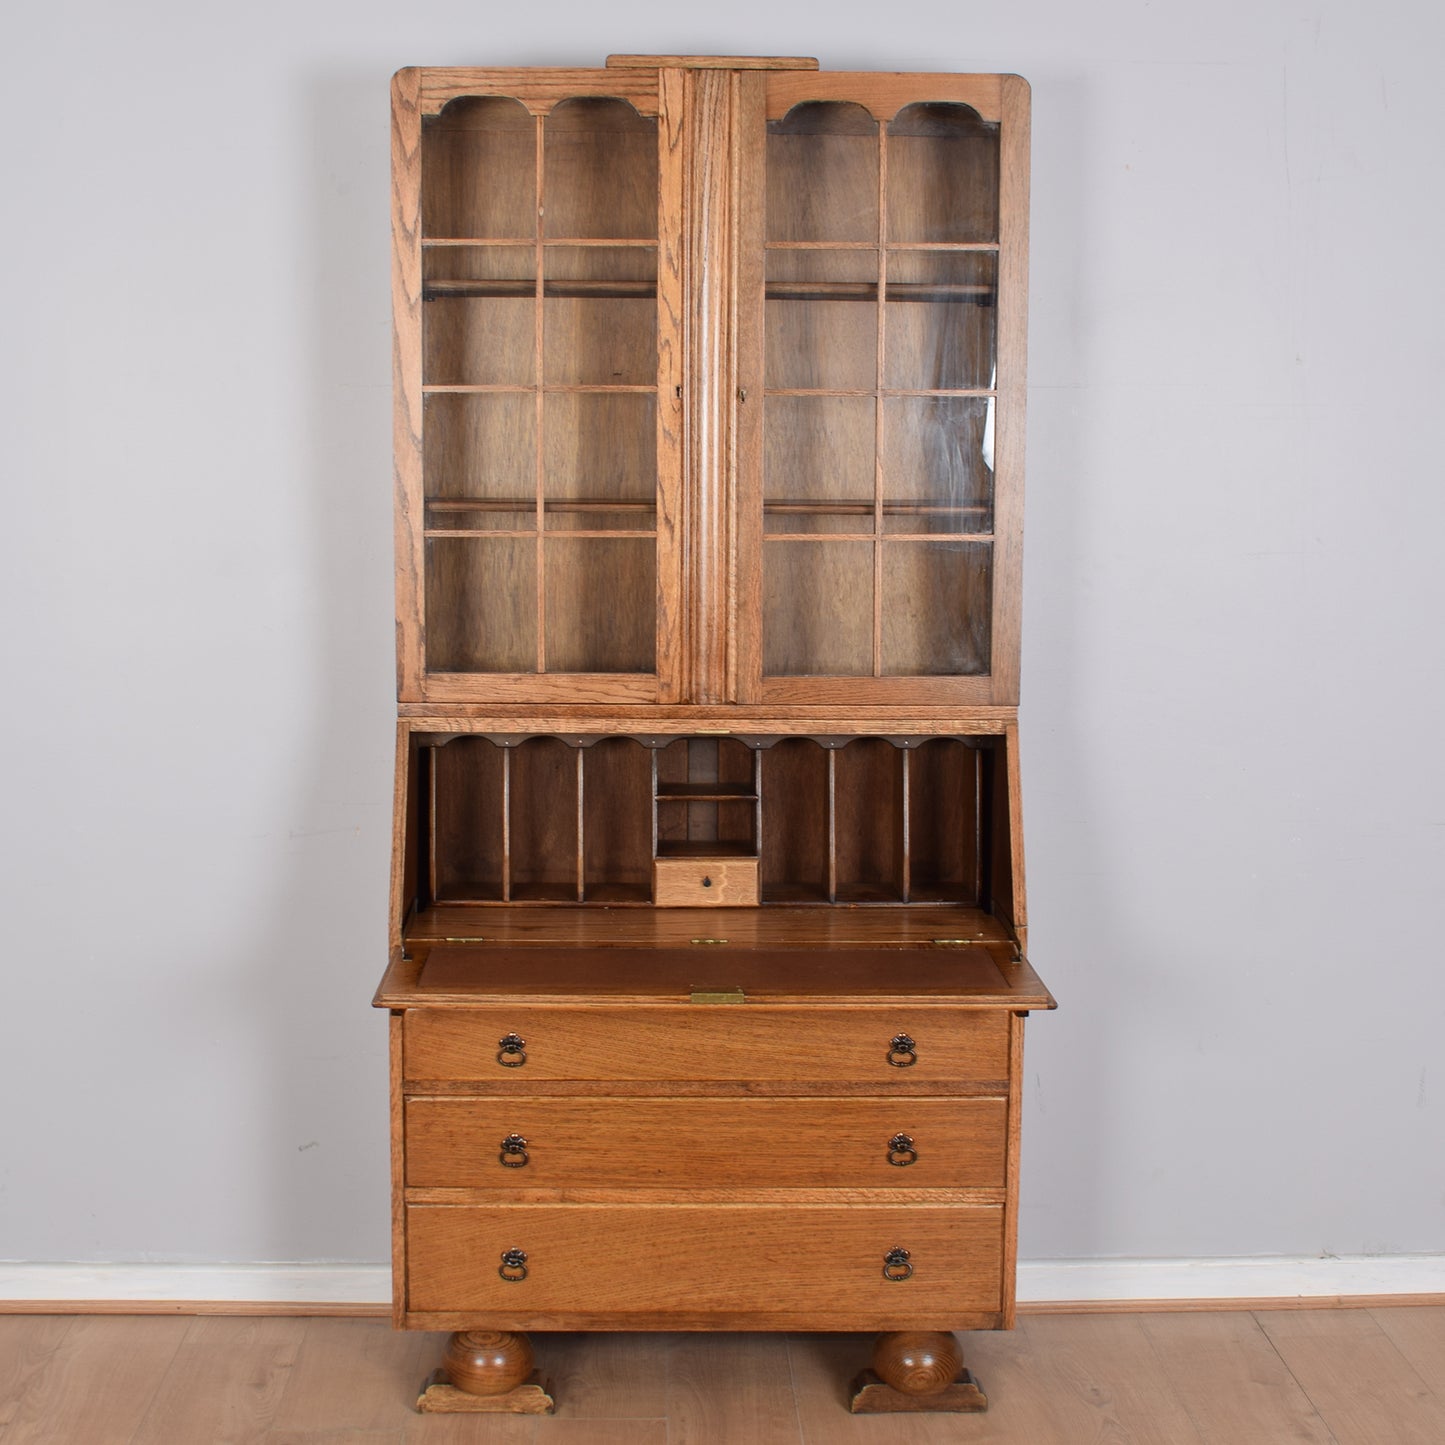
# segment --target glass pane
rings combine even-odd
[[[986,542],[903,542],[884,543],[882,574],[882,674],[887,675],[974,675],[988,672],[992,546]]]
[[[826,675],[859,676],[872,674],[873,636],[873,542],[863,541],[781,541],[771,541],[764,545],[763,602],[764,672],[769,675]]]
[[[890,533],[987,533],[992,531],[993,399],[978,397],[895,397],[884,400],[883,461],[884,527]]]
[[[649,538],[551,538],[546,541],[546,663],[548,672],[607,672],[648,673],[656,670],[656,581],[655,542]]]
[[[770,533],[873,532],[874,522],[876,403],[872,397],[774,396],[765,400],[764,451],[765,530]]]
[[[544,256],[544,371],[547,384],[626,385],[656,386],[657,375],[656,249],[649,247],[620,248],[548,246]]]
[[[429,538],[426,543],[426,585],[427,669],[433,672],[493,671],[498,672],[530,672],[536,669],[536,542],[529,538]]]
[[[536,459],[536,409],[534,396],[527,393],[429,393],[424,399],[424,471],[427,489],[427,528],[510,530],[535,527]]]
[[[437,116],[424,119],[422,141],[422,228],[426,238],[497,239],[532,237],[536,230],[535,120],[518,101],[504,98],[470,97],[451,101]]]
[[[552,393],[545,398],[544,421],[546,524],[549,530],[647,530],[656,527],[656,402],[654,394]]]
[[[423,382],[450,385],[531,385],[535,374],[535,250],[531,247],[429,247],[423,254]]]
[[[864,108],[853,103],[809,102],[794,107],[784,119],[768,123],[766,162],[767,194],[767,239],[774,241],[878,241],[878,125]]]
[[[972,108],[947,102],[910,105],[899,112],[888,129],[888,238],[890,242],[991,242],[998,239],[999,126],[982,122]]]
[[[886,385],[891,389],[925,390],[984,389],[992,387],[995,357],[997,257],[993,252],[908,251],[889,254],[886,316]]]
[[[648,238],[657,236],[659,183],[657,120],[643,117],[624,101],[604,98],[579,98],[559,103],[546,118],[544,125],[544,236],[560,238]]]
[[[768,254],[765,320],[765,386],[777,389],[872,390],[877,384],[877,251],[773,251]]]

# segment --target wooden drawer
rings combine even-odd
[[[485,1098],[412,1098],[406,1102],[406,1182],[410,1187],[507,1189],[561,1187],[634,1188],[1003,1188],[1007,1105],[1002,1098],[949,1099],[924,1097],[804,1099],[715,1098],[617,1099],[505,1096]],[[504,1155],[501,1144],[511,1135],[526,1141]],[[903,1133],[912,1143],[890,1151],[890,1143]]]
[[[887,1085],[1000,1081],[1008,1077],[1008,1012],[913,1006],[865,1008],[860,1007],[721,1005],[476,1008],[421,1008],[406,1011],[404,1030],[404,1075],[407,1081],[482,1081],[524,1084],[532,1080],[864,1081]],[[524,1041],[520,1050],[502,1051],[500,1041],[512,1034]],[[892,1049],[901,1035],[913,1046]]]
[[[755,858],[689,858],[656,858],[653,867],[653,903],[660,907],[731,906],[757,906],[759,902],[759,860]]]
[[[947,1328],[949,1319],[1001,1309],[1003,1208],[995,1205],[937,1207],[872,1205],[507,1205],[487,1206],[422,1204],[408,1206],[408,1309],[412,1315],[503,1312],[520,1322],[541,1318],[649,1316],[665,1329],[665,1317],[810,1317],[820,1329],[852,1317],[877,1321],[932,1319],[931,1328]],[[885,1279],[885,1258],[898,1248],[907,1249],[910,1278]],[[526,1278],[502,1278],[505,1252],[524,1250]]]

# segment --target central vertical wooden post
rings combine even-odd
[[[733,319],[734,275],[737,262],[734,175],[737,77],[724,70],[687,70],[684,93],[687,215],[685,348],[690,379],[685,436],[684,564],[688,575],[684,625],[688,679],[687,700],[700,705],[726,702],[730,694],[731,640],[737,630],[732,579],[736,568],[734,416],[737,390]]]

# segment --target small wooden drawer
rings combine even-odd
[[[680,1204],[443,1205],[417,1204],[407,1206],[408,1309],[413,1315],[506,1312],[519,1328],[541,1319],[651,1317],[657,1329],[704,1314],[714,1319],[807,1319],[814,1328],[892,1328],[926,1320],[930,1329],[945,1328],[961,1317],[1000,1310],[1002,1303],[1003,1208],[999,1205],[920,1206],[863,1204]]]
[[[872,1007],[743,1005],[727,1005],[444,1007],[412,1009],[405,1013],[403,1067],[406,1081],[481,1081],[525,1086],[530,1080],[868,1082],[886,1086],[994,1082],[1008,1079],[1009,1014],[1004,1010],[922,1006]]]
[[[1000,1188],[1004,1187],[1006,1103],[1003,1098],[644,1098],[493,1097],[411,1097],[405,1104],[406,1183],[413,1188],[897,1188]]]
[[[653,866],[653,903],[660,907],[735,906],[757,906],[759,902],[759,860],[755,858],[688,858],[655,858]]]

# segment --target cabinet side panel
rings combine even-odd
[[[992,702],[1016,706],[1019,696],[1021,583],[1026,388],[1029,156],[1029,88],[1020,77],[1002,77],[1003,113],[1000,131],[999,262],[997,338],[997,412],[995,446],[995,486],[993,596]]]
[[[1003,1217],[1002,1314],[1001,1328],[1014,1328],[1016,1307],[1017,1238],[1019,1200],[1018,1193],[1020,1166],[1024,1015],[1016,1013],[1010,1017],[1008,1114],[1005,1148],[1005,1199]]]
[[[398,698],[420,701],[423,672],[421,594],[423,571],[421,247],[421,142],[420,71],[403,69],[393,78],[391,115],[394,464],[396,504],[395,533],[395,568]]]
[[[389,1016],[391,1174],[392,1278],[392,1316],[394,1328],[404,1328],[407,1311],[406,1288],[407,1273],[406,1236],[403,1074],[403,1013],[393,1010]]]

